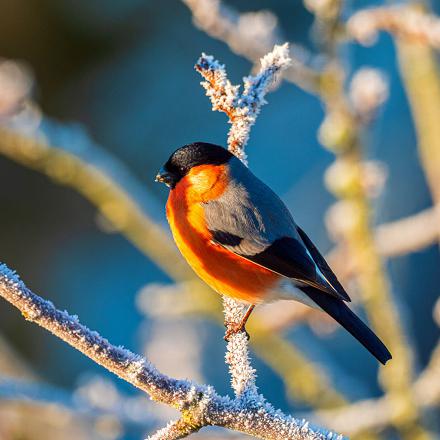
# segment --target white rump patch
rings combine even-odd
[[[281,299],[288,300],[294,300],[311,307],[315,309],[322,310],[315,302],[297,287],[295,286],[294,281],[286,278],[284,278],[278,285],[278,289],[274,289],[270,296],[270,300],[277,300]]]

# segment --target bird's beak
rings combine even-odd
[[[158,182],[166,184],[169,187],[171,187],[174,181],[175,180],[173,175],[167,171],[162,167],[156,176],[155,181]]]

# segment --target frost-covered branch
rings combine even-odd
[[[440,49],[440,18],[432,14],[425,13],[419,8],[411,6],[388,6],[361,10],[353,15],[347,22],[347,32],[354,38],[363,44],[370,45],[376,41],[378,32],[383,30],[410,41],[422,43]]]
[[[13,271],[9,270],[6,265],[0,265],[0,295],[14,306],[20,310],[25,319],[38,324],[66,342],[96,362],[123,379],[149,394],[154,400],[168,404],[175,403],[182,399],[182,405],[191,393],[205,393],[205,388],[196,388],[189,382],[172,379],[156,371],[154,367],[141,357],[130,352],[122,347],[115,347],[97,333],[80,324],[77,317],[56,309],[54,305],[31,292]]]
[[[232,85],[227,77],[225,66],[221,64],[211,56],[203,54],[196,63],[195,67],[205,80],[201,83],[211,101],[214,110],[225,112],[228,116],[231,127],[228,134],[228,147],[230,151],[246,163],[246,156],[244,152],[244,147],[248,141],[251,128],[254,124],[262,106],[266,103],[264,98],[270,87],[275,82],[278,73],[288,67],[291,61],[287,43],[281,46],[275,46],[273,50],[262,58],[260,71],[255,76],[251,75],[243,78],[244,87],[241,93],[240,86]]]
[[[182,412],[182,422],[178,425],[185,429],[183,435],[199,430],[202,426],[213,425],[220,426],[266,439],[276,440],[297,439],[327,439],[336,438],[335,434],[309,427],[307,422],[294,419],[274,409],[262,399],[256,399],[252,397],[232,400],[218,395],[212,387],[197,384],[191,381],[174,379],[161,373],[145,359],[122,347],[116,347],[98,334],[81,324],[76,316],[71,316],[67,312],[56,309],[53,304],[30,291],[14,272],[4,265],[0,265],[0,295],[18,309],[26,319],[39,325],[81,352],[122,379],[147,393],[154,400],[171,406]],[[179,438],[179,437],[156,437],[156,439]]]
[[[226,362],[229,366],[229,370],[231,377],[231,384],[236,396],[239,398],[243,397],[248,398],[256,397],[258,394],[255,382],[256,378],[256,372],[251,365],[249,357],[248,340],[245,332],[240,332],[230,336],[228,342],[226,356],[225,355]],[[245,311],[244,305],[228,297],[223,298],[225,318],[225,322],[232,323],[239,323]]]
[[[181,419],[174,421],[170,422],[167,426],[159,430],[155,433],[147,438],[146,440],[173,440],[180,439],[186,437],[195,431],[194,427],[189,423],[183,419]]]

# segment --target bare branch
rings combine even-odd
[[[425,369],[419,376],[414,385],[414,393],[421,406],[432,406],[440,404],[440,340],[439,340],[431,355],[428,365]]]
[[[370,45],[376,41],[378,32],[383,30],[410,41],[429,45],[440,50],[440,20],[437,16],[423,12],[421,9],[411,6],[390,6],[388,7],[381,7],[362,10],[354,14],[347,22],[347,32],[354,38],[363,44]]]
[[[382,430],[391,425],[395,414],[392,397],[386,396],[376,399],[370,399],[357,402],[340,409],[322,410],[317,412],[313,417],[323,423],[329,424],[335,429],[344,429],[345,432],[353,436],[365,431]],[[423,408],[432,407],[440,404],[440,383],[438,379],[440,376],[440,341],[432,353],[430,361],[428,365],[418,378],[413,385],[413,391],[418,407]]]
[[[440,205],[440,127],[438,123],[440,116],[440,88],[439,69],[436,54],[429,46],[409,43],[399,40],[396,43],[400,73],[408,99],[417,135],[417,144],[420,160],[432,198],[434,205]],[[437,27],[440,39],[440,19]],[[440,225],[438,231],[440,236]],[[425,87],[420,87],[421,83]]]
[[[429,246],[439,242],[439,209],[434,206],[411,216],[377,226],[374,232],[374,239],[377,252],[383,257],[389,258],[419,251]],[[347,258],[348,248],[342,244],[339,244],[326,256],[331,266],[341,280],[346,280],[354,276],[358,270],[355,259]],[[335,219],[329,219],[333,226],[337,220]],[[333,227],[328,224],[328,228],[334,233]]]

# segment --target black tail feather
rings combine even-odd
[[[323,310],[331,316],[353,336],[374,356],[383,364],[392,358],[391,354],[384,344],[366,324],[352,312],[348,306],[341,300],[335,298],[312,287],[301,287],[301,290],[305,293]]]

